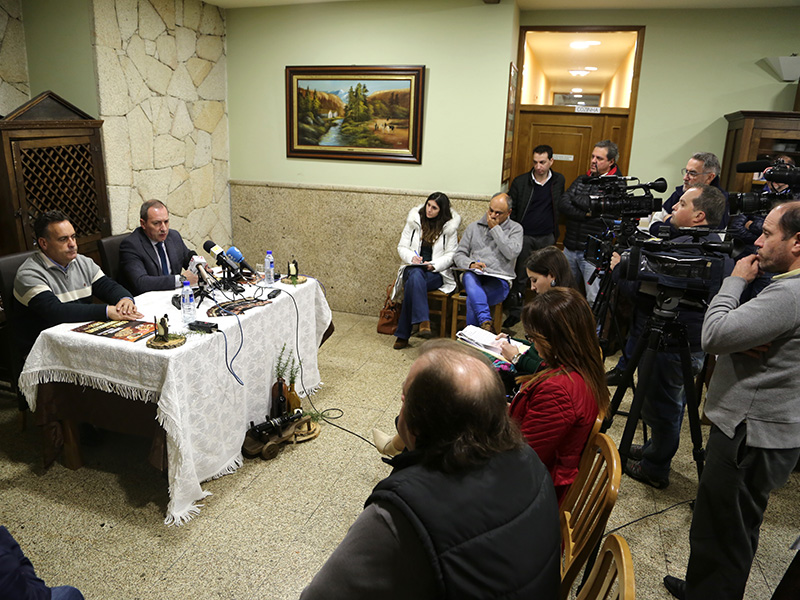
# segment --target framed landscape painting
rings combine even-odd
[[[314,67],[286,67],[287,117],[287,157],[378,161],[420,164],[424,81],[425,66],[318,66]]]

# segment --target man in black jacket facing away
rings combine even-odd
[[[509,297],[513,305],[503,326],[510,327],[518,322],[524,295],[528,282],[526,267],[527,260],[532,251],[555,244],[558,236],[558,215],[557,206],[565,187],[565,179],[563,175],[551,170],[553,162],[553,149],[548,145],[540,145],[533,149],[533,166],[530,172],[520,175],[513,180],[509,190],[509,196],[513,199],[511,219],[523,225],[523,242],[522,249],[516,263],[516,276]]]
[[[492,367],[473,351],[451,340],[437,340],[426,343],[404,382],[397,429],[408,450],[388,460],[394,471],[374,488],[363,511],[335,551],[301,596],[301,600],[373,599],[496,598],[556,598],[559,591],[560,536],[555,491],[547,470],[509,417],[503,385]]]

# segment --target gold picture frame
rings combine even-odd
[[[304,158],[392,162],[421,164],[423,99],[425,66],[286,66],[287,140],[287,158]]]

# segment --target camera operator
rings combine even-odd
[[[762,227],[765,218],[764,214],[751,214],[740,213],[731,216],[727,231],[728,238],[739,241],[743,249],[735,259],[739,260],[747,256],[754,255],[757,251],[755,243],[762,233]],[[770,283],[774,274],[762,270],[753,281],[748,285],[740,301],[745,302],[754,297]],[[787,199],[791,198],[792,194],[789,184],[785,183],[767,181],[761,191],[762,194],[771,194],[783,196]],[[773,164],[781,164],[795,167],[795,162],[791,157],[784,155],[776,156]],[[763,172],[768,173],[773,167],[769,167]]]
[[[707,459],[699,484],[690,532],[690,553],[685,582],[673,576],[664,577],[664,585],[676,598],[742,598],[758,542],[760,525],[771,492],[786,482],[800,455],[800,361],[796,360],[800,352],[800,202],[789,202],[773,209],[764,220],[762,235],[756,240],[757,254],[740,260],[710,305],[702,329],[703,349],[719,355],[706,397],[705,416],[713,422],[707,445]],[[740,305],[739,298],[746,285],[762,270],[778,273],[771,284],[749,302]]]
[[[651,235],[655,236],[659,235],[659,228],[663,225],[669,224],[672,217],[674,208],[683,194],[693,186],[708,185],[715,187],[723,193],[726,203],[724,213],[720,222],[716,227],[725,228],[728,222],[730,211],[728,201],[728,193],[721,188],[719,175],[721,171],[721,166],[718,158],[713,152],[697,152],[688,161],[686,167],[681,170],[683,178],[683,184],[676,187],[671,196],[663,203],[661,211],[654,214],[651,219],[649,229]]]
[[[644,446],[632,445],[624,470],[630,477],[662,490],[668,486],[671,460],[677,451],[686,398],[684,388],[678,341],[668,336],[654,363],[652,373],[653,381],[648,382],[642,412],[643,421],[651,428],[651,437]],[[718,241],[717,233],[696,237],[680,233],[677,228],[689,228],[718,225],[725,209],[725,196],[716,188],[706,184],[688,188],[676,205],[671,219],[675,236],[672,243]],[[693,374],[697,374],[702,367],[704,356],[700,342],[700,332],[709,293],[687,291],[680,301],[677,321],[685,325],[691,352]],[[645,330],[646,323],[656,305],[657,283],[643,282],[636,287],[635,308],[631,336],[638,339]],[[632,292],[636,283],[620,282],[620,290]],[[612,259],[612,269],[620,260],[616,253]],[[613,272],[615,280],[620,278],[618,269]]]
[[[598,235],[606,229],[600,217],[590,217],[590,196],[599,194],[601,188],[596,178],[622,174],[616,163],[619,153],[617,145],[608,139],[596,143],[591,156],[590,168],[587,173],[576,178],[567,191],[558,201],[558,212],[566,216],[566,229],[564,241],[564,253],[569,262],[577,285],[582,281],[585,287],[587,301],[592,305],[601,285],[599,279],[589,286],[588,282],[596,267],[585,259],[584,252],[589,234]]]

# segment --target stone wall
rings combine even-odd
[[[103,134],[113,234],[133,230],[139,223],[139,207],[144,200],[155,198],[164,201],[171,213],[171,227],[180,231],[189,247],[200,249],[207,238],[225,246],[231,242],[230,202],[228,182],[229,166],[224,10],[196,0],[93,0],[94,38],[99,98],[100,116],[104,121]]]
[[[350,188],[339,186],[313,186],[245,181],[231,181],[231,206],[234,240],[250,264],[260,263],[268,249],[275,255],[276,270],[285,274],[288,261],[295,257],[301,272],[319,279],[326,291],[329,304],[333,310],[376,316],[383,305],[387,286],[394,281],[400,263],[396,248],[409,211],[412,207],[422,204],[430,193],[392,189]],[[468,224],[480,218],[487,209],[489,197],[449,194],[452,206],[462,217],[459,237]]]
[[[30,99],[30,93],[24,32],[20,0],[0,0],[0,115],[4,116]]]

